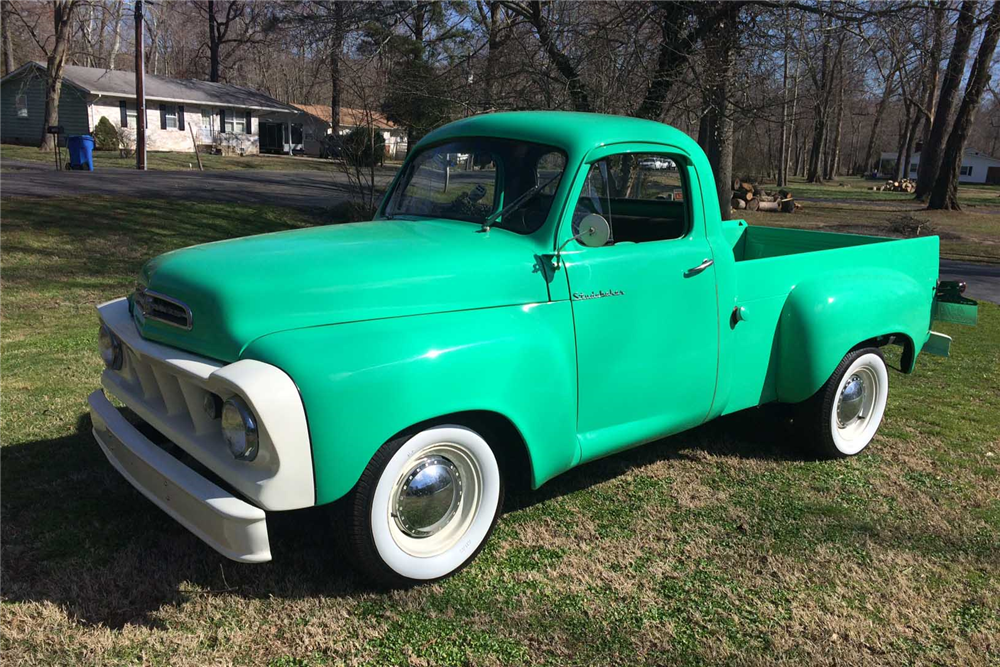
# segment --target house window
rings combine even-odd
[[[245,119],[245,115],[230,111],[225,111],[225,132],[230,133],[246,133]]]
[[[165,105],[166,129],[177,129],[178,126],[177,109],[175,105]]]
[[[917,173],[918,168],[918,164],[912,164],[911,162],[910,169],[910,173]]]
[[[16,97],[16,109],[17,117],[22,118],[29,118],[27,97],[23,94],[18,94]]]
[[[962,165],[960,169],[960,176],[971,176],[973,172],[973,166],[966,166]]]
[[[137,127],[137,112],[134,106],[130,109],[126,101],[123,100],[119,102],[120,116],[120,124],[122,128]]]

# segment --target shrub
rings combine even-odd
[[[96,149],[104,151],[119,150],[119,136],[117,130],[108,118],[102,116],[93,131],[92,135],[95,141]]]
[[[370,167],[384,160],[385,141],[381,132],[376,129],[373,136],[367,127],[359,126],[341,138],[343,158],[348,165],[353,166]]]
[[[116,135],[117,146],[120,157],[125,158],[134,157],[136,149],[136,135],[134,131],[128,128],[122,128],[119,123],[115,123],[114,128]]]

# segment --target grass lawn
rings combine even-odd
[[[202,154],[201,158],[205,170],[331,171],[338,169],[337,163],[306,158],[266,155],[228,156]],[[167,152],[150,151],[147,155],[147,165],[149,170],[198,170],[197,160],[193,153]],[[55,166],[55,156],[50,152],[41,152],[35,147],[4,144],[0,146],[0,161],[8,159],[41,162]],[[113,167],[131,169],[135,168],[135,158],[121,158],[117,152],[105,151],[94,151],[94,169]],[[62,151],[63,163],[68,161],[68,151],[64,147]]]
[[[807,183],[804,178],[791,178],[788,188],[796,198],[864,201],[869,202],[905,202],[914,203],[913,195],[899,192],[873,192],[870,187],[884,185],[886,180],[868,180],[855,176],[844,176],[819,185]],[[994,185],[962,184],[959,189],[960,204],[974,206],[989,206],[1000,210],[1000,186]],[[768,190],[777,188],[765,185]]]
[[[9,664],[178,665],[234,664],[288,666],[351,664],[439,665],[830,664],[986,664],[997,657],[1000,625],[1000,307],[982,304],[979,327],[939,326],[955,338],[952,359],[921,358],[914,376],[893,373],[886,422],[867,454],[845,461],[812,461],[771,410],[745,411],[689,432],[572,471],[534,492],[513,492],[492,541],[474,564],[453,579],[406,592],[372,591],[345,566],[324,510],[270,515],[274,562],[255,566],[232,563],[212,551],[147,501],[114,471],[90,436],[84,397],[97,386],[101,365],[96,349],[96,302],[126,294],[144,258],[186,244],[315,223],[301,214],[275,208],[157,201],[64,199],[3,201],[2,345],[0,482],[2,486],[0,648]],[[807,216],[772,216],[792,223]]]
[[[743,210],[733,212],[734,217],[743,218],[753,225],[814,229],[825,231],[903,237],[938,235],[941,240],[941,257],[957,260],[1000,263],[1000,214],[997,210],[987,211],[979,207],[970,206],[959,212],[947,211],[930,211],[905,204],[874,206],[866,203],[818,202],[803,202],[803,209],[793,214],[754,212]]]

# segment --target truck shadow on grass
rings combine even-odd
[[[2,448],[2,586],[5,602],[51,602],[80,622],[119,629],[129,624],[165,628],[162,611],[180,607],[205,596],[228,595],[246,599],[348,598],[374,590],[350,568],[341,550],[335,507],[269,514],[268,520],[274,561],[259,565],[238,564],[218,555],[135,491],[107,462],[91,436],[89,415],[80,415],[73,435]],[[694,459],[697,452],[737,458],[792,462],[805,460],[778,411],[754,410],[723,418],[700,428],[579,467],[534,490],[511,490],[504,506],[507,514],[587,489],[620,476],[632,469],[663,461]],[[827,539],[842,539],[845,531],[867,540],[870,527],[853,524],[847,516],[844,524]],[[947,548],[935,540],[935,549]]]

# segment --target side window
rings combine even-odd
[[[17,117],[22,118],[28,118],[29,116],[27,96],[24,94],[17,94],[15,100]]]
[[[592,164],[582,190],[574,214],[574,224],[590,213],[598,213],[607,219],[611,227],[611,237],[609,244],[647,242],[683,238],[689,227],[688,205],[685,199],[684,174],[673,159],[661,154],[642,154],[628,153],[610,156]]]

